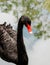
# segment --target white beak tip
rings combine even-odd
[[[31,34],[34,32],[31,32],[33,31],[29,32]]]

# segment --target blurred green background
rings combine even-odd
[[[44,39],[50,38],[50,33],[49,35],[50,31],[50,26],[49,22],[50,24],[50,20],[47,18],[50,17],[50,0],[0,0],[0,11],[3,12],[7,13],[11,12],[15,17],[18,22],[19,16],[24,15],[28,16],[31,20],[33,24],[32,25],[32,26],[34,30],[33,29],[34,32],[33,33],[36,38],[41,38],[43,35]],[[36,23],[36,24],[35,25],[35,23]]]

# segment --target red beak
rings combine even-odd
[[[30,25],[28,23],[27,26],[26,26],[28,30],[29,33],[32,33],[32,30]]]

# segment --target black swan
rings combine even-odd
[[[31,20],[26,16],[21,16],[18,23],[17,32],[14,30],[13,30],[11,25],[10,24],[6,26],[6,23],[0,25],[0,57],[4,60],[8,62],[11,62],[16,64],[17,65],[28,65],[28,57],[24,43],[23,38],[23,25],[25,25],[30,33],[31,33],[32,29],[31,31]]]

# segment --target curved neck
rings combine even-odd
[[[20,42],[18,41],[23,42],[23,24],[19,22],[18,24],[17,33],[17,43],[18,43]]]

